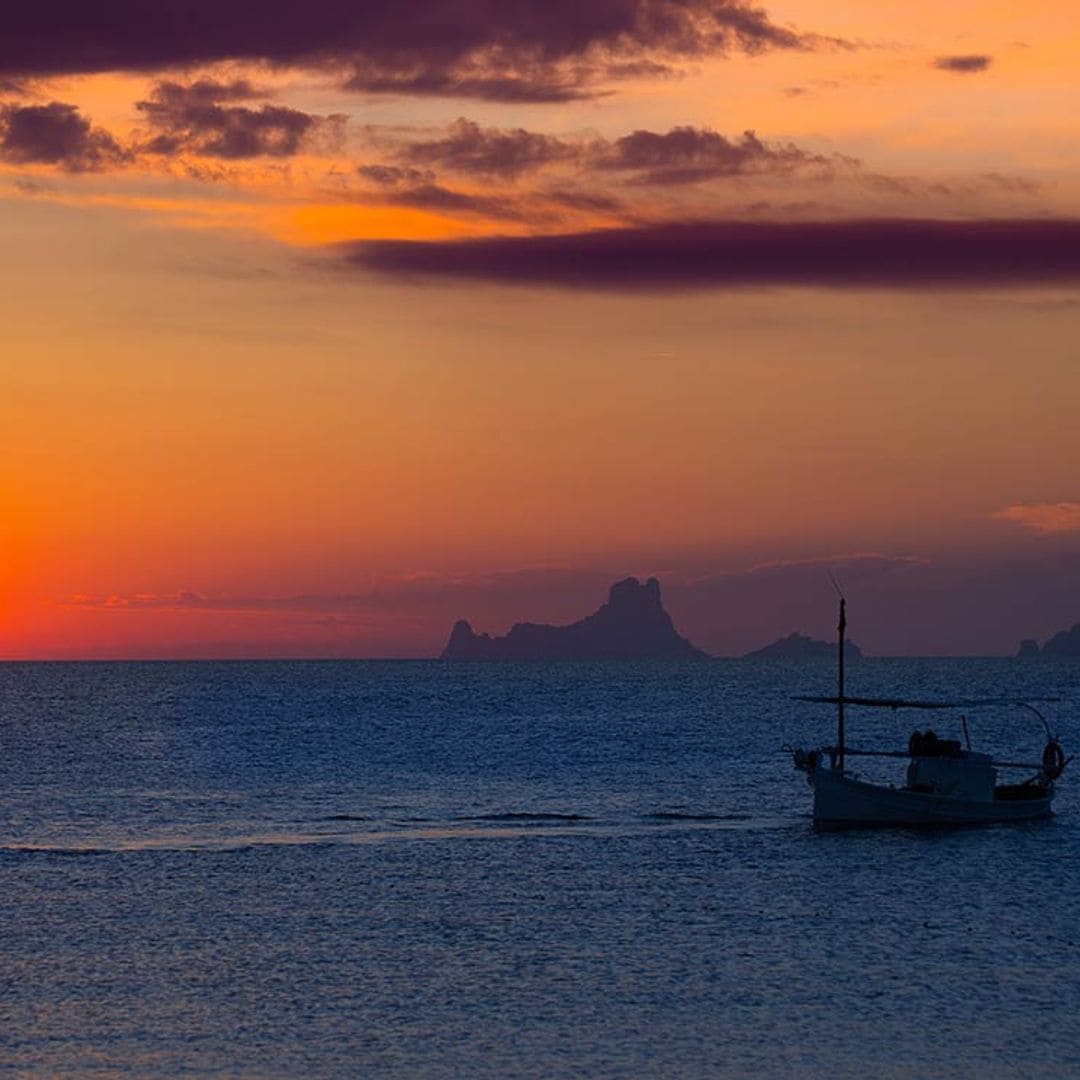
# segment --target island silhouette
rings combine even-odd
[[[1027,639],[1023,640],[1017,653],[1018,658],[1028,659],[1037,657],[1060,658],[1080,658],[1080,623],[1074,625],[1071,629],[1059,631],[1044,644],[1040,647],[1037,641],[1033,639]]]
[[[462,619],[455,624],[441,656],[444,660],[483,660],[506,661],[549,660],[671,660],[709,659],[708,655],[678,633],[662,604],[660,582],[654,577],[642,583],[632,576],[612,584],[607,602],[591,615],[564,627],[524,622],[515,624],[504,637],[475,633],[468,621]]]
[[[821,659],[834,660],[837,654],[837,644],[816,639],[794,632],[789,635],[761,648],[744,654],[743,659],[760,660],[816,660]],[[851,641],[845,641],[845,659],[860,659],[863,655],[861,649]]]

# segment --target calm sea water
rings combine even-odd
[[[792,693],[830,691],[832,668],[738,663],[487,665],[335,663],[0,664],[0,1069],[28,1074],[459,1077],[952,1076],[1080,1076],[1080,768],[1065,772],[1053,821],[973,830],[816,834],[809,825],[811,791],[780,750],[785,741],[819,744],[833,736],[829,710],[792,703]],[[1002,661],[877,661],[853,666],[851,690],[892,695],[1062,694],[1050,713],[1067,748],[1080,748],[1080,665]],[[1037,756],[1044,736],[1032,716],[996,710],[970,718],[978,747]],[[865,712],[851,720],[854,744],[907,744],[909,717]],[[955,717],[934,725],[952,735]]]

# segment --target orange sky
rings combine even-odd
[[[240,63],[41,77],[1,99],[7,111],[70,102],[125,153],[93,168],[0,148],[0,308],[2,312],[0,658],[209,655],[427,655],[439,649],[451,610],[490,618],[489,630],[536,614],[512,574],[658,572],[676,593],[698,578],[778,559],[819,560],[869,551],[954,567],[1067,557],[1080,537],[1077,333],[1080,299],[1075,283],[852,288],[815,284],[626,291],[466,280],[407,280],[343,263],[339,242],[567,233],[691,220],[800,221],[869,218],[1074,218],[1080,168],[1075,13],[1065,3],[854,4],[830,0],[790,0],[768,6],[773,22],[844,42],[680,62],[678,76],[616,82],[592,99],[547,103],[349,92],[325,70]],[[260,97],[225,106],[256,109],[269,102],[313,117],[338,117],[289,153],[222,157],[190,141],[169,154],[148,151],[148,114],[134,107],[167,78],[189,86],[201,78],[258,83]],[[751,128],[769,149],[729,172],[703,157],[709,177],[667,181],[618,159],[623,135],[683,127],[736,139]],[[928,651],[1002,650],[1080,619],[1080,571],[1063,569],[1023,625],[949,630]],[[465,164],[431,145],[460,137],[462,116],[482,133],[525,131],[547,138],[545,157],[517,170]],[[719,650],[745,648],[720,611],[694,625]],[[541,615],[575,618],[599,602],[584,586]],[[940,57],[986,56],[985,68],[962,73],[934,66]],[[417,574],[454,596],[448,607],[416,594]],[[493,593],[483,581],[492,572],[512,575]],[[369,599],[384,586],[398,601]]]

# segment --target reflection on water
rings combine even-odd
[[[593,821],[581,815],[538,815],[509,813],[502,815],[483,815],[475,819],[462,818],[440,825],[433,823],[424,826],[389,822],[390,827],[373,827],[362,830],[334,828],[308,832],[238,833],[217,837],[189,833],[125,839],[87,838],[72,845],[23,843],[0,847],[0,851],[99,854],[144,850],[195,851],[204,850],[224,851],[262,845],[360,844],[465,838],[508,839],[533,835],[554,836],[583,835],[602,836],[640,835],[690,829],[705,830],[807,828],[807,821],[799,818],[769,818],[732,815],[647,815],[646,821],[621,823]],[[349,815],[332,815],[330,821],[361,820]],[[517,824],[494,824],[505,821]]]
[[[778,747],[829,738],[830,715],[788,701],[793,692],[827,690],[832,671],[734,664],[473,666],[337,664],[0,665],[0,936],[4,959],[0,1064],[32,1075],[217,1073],[232,1076],[355,1076],[1080,1075],[1080,889],[1080,774],[1065,773],[1056,819],[965,831],[817,834],[809,827],[810,790]],[[879,662],[854,666],[860,691],[893,695],[1057,693],[1080,704],[1080,668],[975,661]],[[970,719],[975,742],[1012,755],[1041,747],[1041,732],[1008,713]],[[852,717],[862,745],[906,744],[904,717]],[[1068,749],[1080,744],[1074,705],[1054,717]]]

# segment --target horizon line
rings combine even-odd
[[[758,664],[816,665],[832,663],[832,657],[793,659],[770,659],[743,654],[717,655],[698,658],[636,658],[494,659],[447,659],[437,656],[254,656],[186,657],[182,656],[52,657],[0,657],[0,664],[193,663],[350,663],[360,662],[381,663],[437,663],[455,666],[465,664],[495,665],[586,664],[606,663],[623,665],[639,663],[689,664],[707,661],[745,661]],[[1022,658],[1015,653],[863,654],[852,663],[868,660],[1023,660],[1027,663],[1033,660],[1062,660],[1073,662],[1073,657],[1038,656]]]

